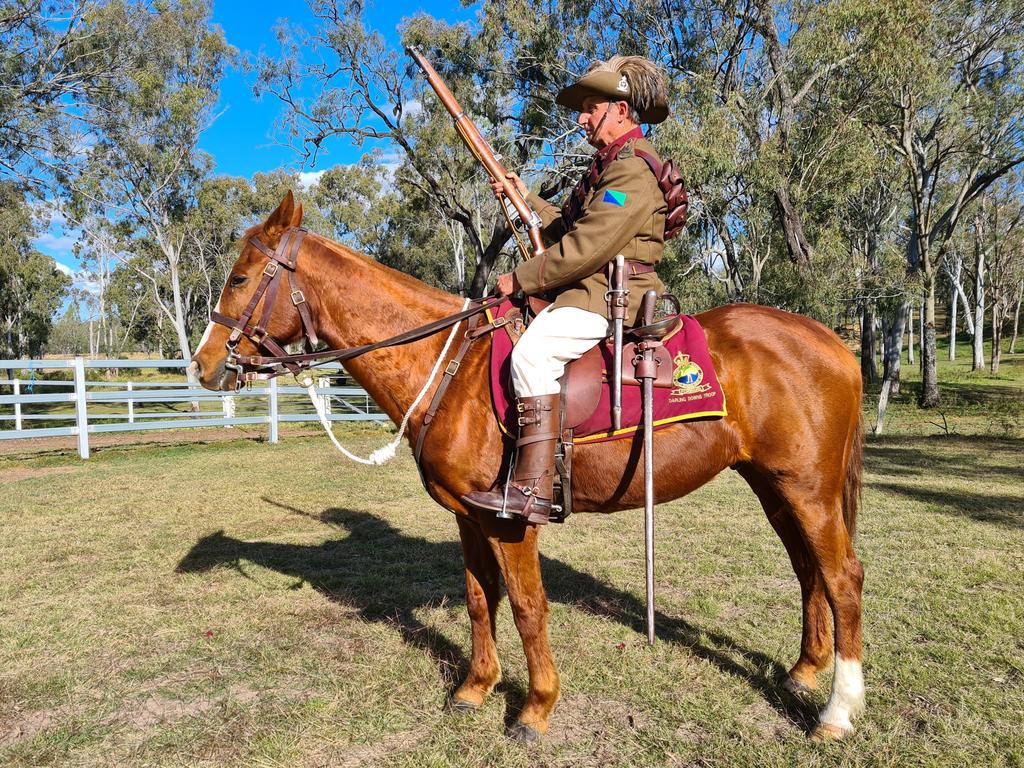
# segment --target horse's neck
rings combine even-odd
[[[321,337],[333,348],[352,347],[385,339],[459,311],[463,302],[459,298],[439,291],[403,274],[335,245],[324,243],[320,245],[333,253],[318,255],[316,262],[319,308],[318,324]],[[389,417],[398,424],[422,388],[450,333],[446,330],[416,342],[375,351],[346,362],[345,367]]]

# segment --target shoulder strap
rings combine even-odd
[[[664,196],[667,207],[665,230],[665,240],[669,240],[680,232],[685,224],[688,213],[688,195],[681,175],[671,159],[661,163],[647,152],[638,148],[634,148],[635,154],[643,159],[647,164],[655,178]]]

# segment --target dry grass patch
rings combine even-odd
[[[1024,439],[1012,437],[901,435],[868,441],[864,502],[857,548],[866,568],[865,627],[868,709],[851,741],[840,745],[809,743],[804,734],[827,697],[829,675],[805,701],[782,692],[777,679],[794,660],[800,640],[799,590],[781,545],[742,479],[729,472],[689,498],[657,508],[658,644],[649,649],[644,640],[642,514],[579,517],[543,532],[542,565],[551,603],[551,637],[564,688],[547,740],[525,749],[502,736],[525,699],[528,672],[507,604],[498,620],[504,679],[484,708],[465,716],[446,712],[443,703],[467,667],[469,644],[460,548],[453,520],[427,498],[407,455],[381,471],[341,462],[322,437],[288,439],[277,447],[253,441],[100,449],[87,464],[63,454],[5,460],[3,472],[47,470],[6,486],[0,509],[0,763],[7,765],[413,766],[826,765],[1023,765],[1024,673]],[[378,430],[354,429],[345,440],[364,454],[384,441]],[[263,465],[288,471],[255,473]]]

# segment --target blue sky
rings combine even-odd
[[[215,158],[218,173],[246,176],[281,167],[300,170],[298,155],[289,148],[275,145],[271,136],[273,124],[280,110],[277,100],[270,96],[258,102],[252,94],[251,82],[240,71],[232,71],[222,83],[222,108],[227,110],[204,135],[200,146]],[[305,2],[244,2],[237,0],[215,0],[213,21],[221,26],[229,43],[244,52],[256,53],[261,50],[271,55],[280,50],[273,31],[281,19],[310,28],[315,21]],[[396,30],[403,18],[422,12],[450,21],[469,20],[475,17],[475,9],[464,9],[457,0],[442,0],[433,3],[399,2],[370,4],[367,13],[367,26],[382,33],[391,45],[398,46],[399,40]],[[352,147],[337,141],[326,147],[330,155],[318,161],[318,166],[355,162],[365,150]]]
[[[220,116],[202,136],[200,147],[215,158],[215,173],[249,177],[255,173],[283,168],[301,173],[300,158],[292,149],[275,144],[272,133],[274,123],[280,111],[279,102],[272,97],[257,100],[252,91],[252,77],[236,68],[227,72],[221,84]],[[314,18],[305,2],[277,2],[230,0],[214,0],[213,21],[223,29],[226,39],[242,53],[256,54],[262,50],[271,56],[280,50],[273,29],[283,20],[310,28],[314,26]],[[431,3],[415,2],[383,2],[369,5],[366,16],[368,26],[380,32],[391,45],[398,45],[397,28],[403,18],[422,12],[451,22],[474,19],[477,8],[463,8],[459,0],[439,0]],[[68,273],[77,272],[81,266],[71,251],[77,233],[63,231],[57,224],[35,240],[36,247],[53,258]],[[326,153],[318,159],[318,169],[357,161],[367,148],[355,148],[339,139],[325,146]]]

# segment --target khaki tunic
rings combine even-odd
[[[542,235],[551,244],[544,256],[528,260],[517,267],[515,274],[524,291],[530,295],[553,293],[555,307],[576,307],[607,316],[607,303],[605,295],[609,288],[605,267],[620,253],[628,260],[657,264],[663,256],[666,203],[654,175],[645,161],[634,153],[634,146],[658,158],[653,147],[646,139],[630,139],[623,147],[585,198],[579,218],[569,230],[565,230],[560,209],[531,192],[527,199],[543,222]],[[655,273],[628,276],[629,302],[629,324],[635,324],[641,300],[647,290],[653,289],[661,293],[665,288]]]

